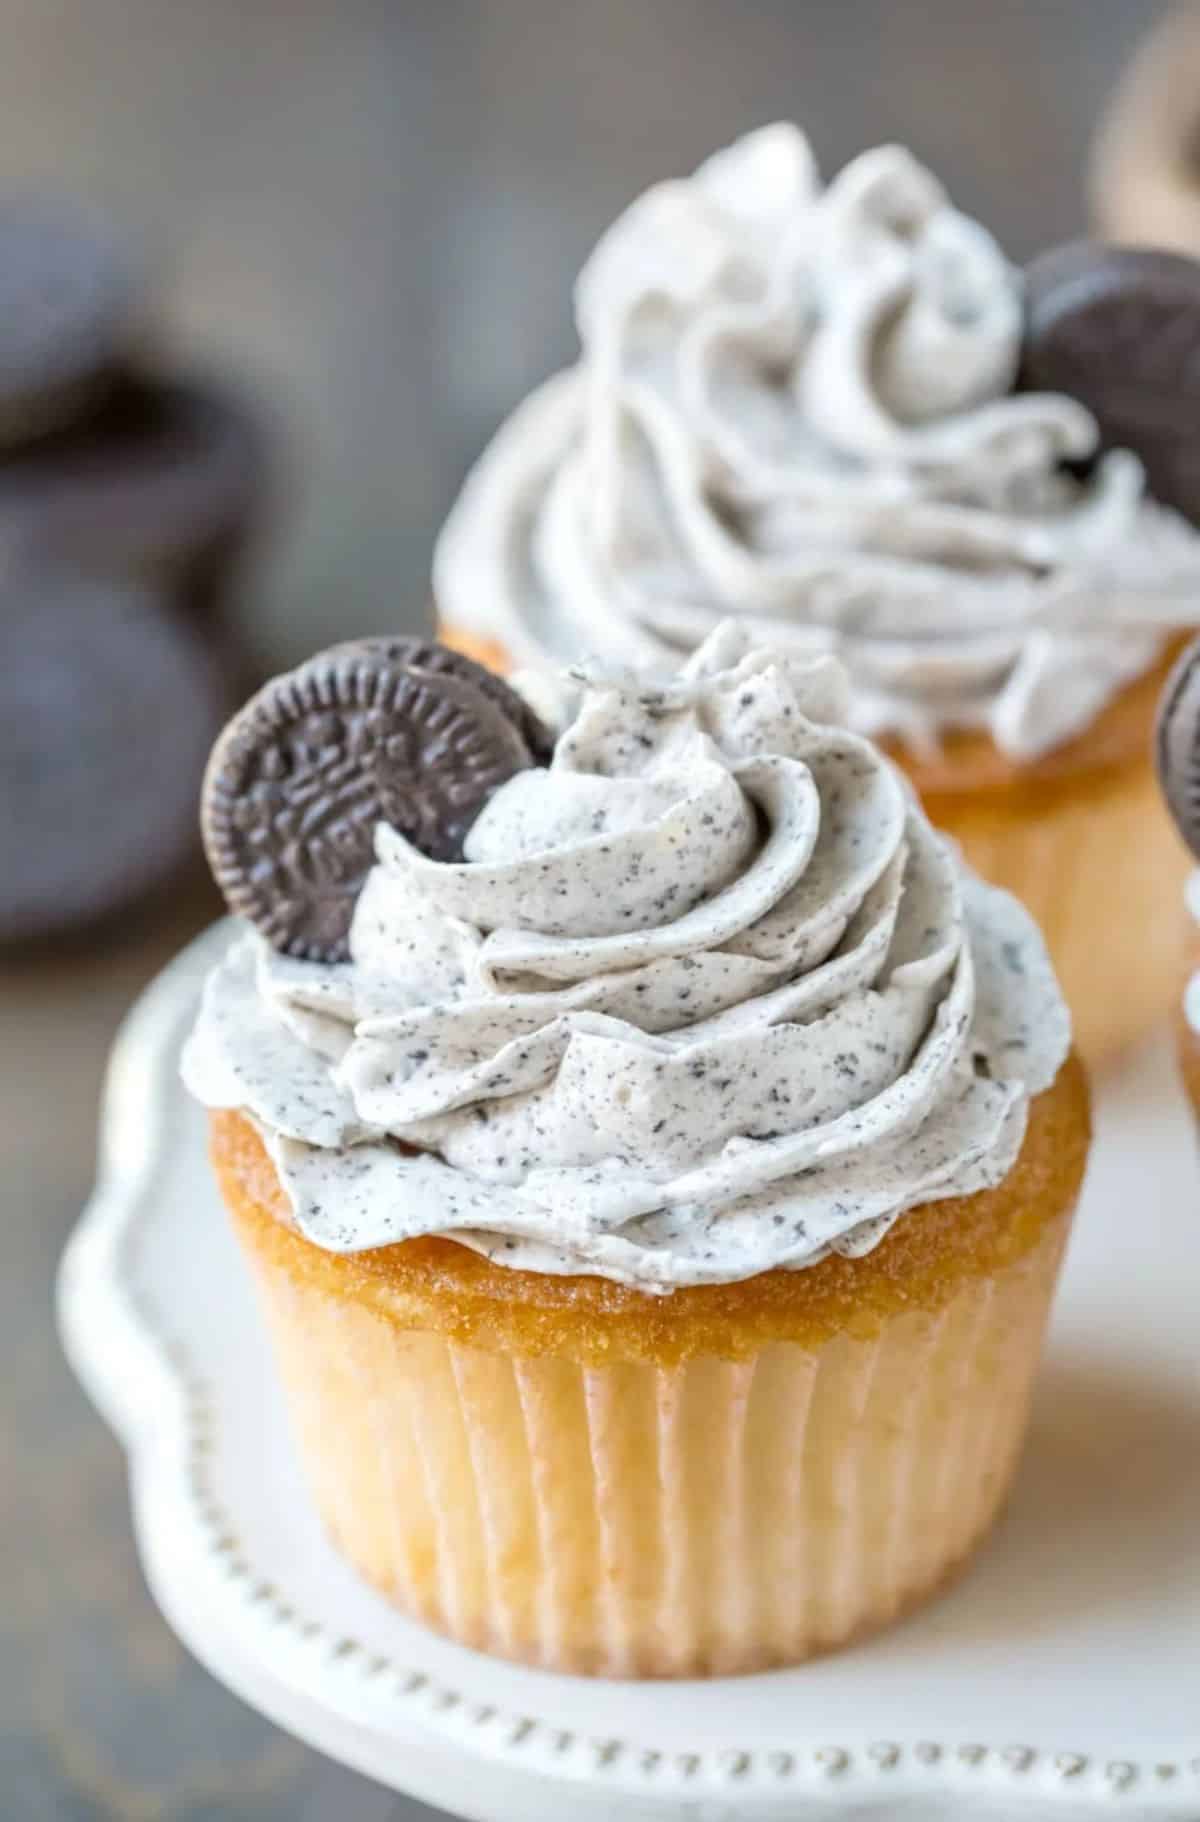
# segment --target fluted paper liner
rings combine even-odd
[[[549,1668],[617,1676],[701,1675],[749,1671],[797,1661],[885,1623],[945,1581],[987,1530],[1008,1487],[1025,1426],[1033,1371],[1070,1216],[1049,1221],[1034,1249],[994,1275],[965,1283],[939,1311],[903,1310],[869,1339],[839,1333],[816,1349],[776,1341],[741,1361],[702,1356],[667,1367],[636,1359],[595,1366],[548,1354],[524,1358],[401,1327],[385,1313],[296,1276],[238,1223],[257,1276],[312,1487],[329,1532],[358,1571],[408,1613],[471,1646]]]

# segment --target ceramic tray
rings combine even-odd
[[[1200,1186],[1194,1136],[1162,1036],[1100,1086],[1099,1139],[1041,1379],[1030,1445],[1010,1509],[973,1571],[952,1593],[875,1642],[791,1672],[698,1684],[626,1684],[567,1679],[503,1665],[425,1634],[361,1585],[327,1545],[306,1500],[249,1288],[205,1168],[203,1119],[177,1086],[176,1061],[201,977],[226,935],[220,926],[189,948],[148,991],[129,1018],[111,1062],[98,1188],[63,1261],[59,1303],[65,1345],[82,1379],[128,1449],[134,1519],[149,1584],[172,1626],[211,1671],[284,1728],[386,1784],[485,1822],[563,1822],[563,1817],[715,1822],[822,1817],[1200,1816]]]

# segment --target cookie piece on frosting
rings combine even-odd
[[[1056,248],[1033,261],[1027,271],[1027,303],[1022,372],[1031,390],[1066,393],[1089,408],[1098,425],[1103,447],[1131,449],[1140,459],[1155,497],[1200,524],[1200,261],[1155,249],[1107,246],[1083,241]]]
[[[471,661],[413,639],[381,637],[334,647],[266,685],[229,724],[214,749],[204,783],[202,823],[210,864],[232,910],[250,919],[275,948],[299,958],[328,961],[343,959],[357,895],[373,861],[376,824],[384,821],[432,859],[454,860],[477,813],[502,783],[534,762],[534,752],[548,744],[533,716],[514,693]]]
[[[1165,687],[1158,714],[1155,742],[1156,763],[1163,792],[1179,833],[1192,854],[1200,860],[1200,638],[1189,645],[1179,659]]]
[[[531,752],[542,763],[548,762],[553,749],[552,735],[526,698],[494,672],[465,654],[437,640],[422,640],[409,636],[375,638],[371,644],[379,654],[394,657],[402,664],[426,672],[455,677],[481,692],[511,721],[519,728]]]

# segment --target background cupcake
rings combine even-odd
[[[210,853],[232,904],[255,921],[212,976],[184,1064],[189,1086],[212,1110],[215,1171],[259,1286],[317,1501],[333,1536],[362,1573],[407,1610],[469,1644],[557,1668],[620,1675],[711,1674],[794,1661],[883,1623],[936,1587],[968,1555],[1004,1497],[1024,1429],[1032,1372],[1087,1149],[1086,1087],[1069,1050],[1069,1021],[1036,929],[1018,902],[965,874],[883,754],[845,727],[841,670],[758,649],[733,625],[717,629],[676,677],[658,681],[604,668],[544,694],[555,746],[521,699],[466,660],[411,640],[339,648],[262,691],[215,750],[205,801]]]
[[[1140,255],[1112,273],[1099,251],[1036,264],[1027,287],[984,230],[952,208],[936,179],[896,146],[865,153],[822,189],[805,139],[780,125],[749,136],[683,180],[641,196],[600,242],[578,281],[581,362],[537,391],[502,429],[468,481],[440,539],[434,574],[446,634],[495,665],[540,665],[591,650],[629,663],[679,658],[732,611],[761,636],[804,655],[835,650],[852,672],[852,725],[888,742],[944,825],[986,874],[1020,893],[1044,925],[1088,1054],[1105,1055],[1167,1005],[1177,960],[1156,912],[1180,880],[1179,851],[1158,811],[1146,743],[1171,632],[1195,618],[1200,554],[1185,483],[1152,498],[1127,411],[1104,384],[1131,353],[1126,323],[1162,278]],[[1141,864],[1116,921],[1106,887],[1114,860],[1136,838]],[[1104,989],[1116,970],[1128,986],[1117,1005]]]
[[[1162,693],[1156,737],[1156,754],[1161,786],[1180,836],[1193,858],[1200,862],[1200,641],[1196,641],[1183,652]],[[1200,872],[1192,872],[1183,895],[1189,919],[1188,968],[1177,998],[1175,1024],[1180,1066],[1186,1091],[1200,1115],[1200,970],[1196,966],[1200,953]]]

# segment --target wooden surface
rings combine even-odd
[[[266,648],[290,656],[331,635],[416,623],[423,612],[430,539],[467,459],[520,391],[571,352],[568,278],[600,227],[644,182],[682,170],[740,129],[787,113],[808,123],[825,169],[879,138],[906,137],[1020,255],[1081,228],[1083,167],[1092,122],[1136,36],[1162,9],[1125,0],[1007,0],[989,7],[940,0],[576,0],[438,0],[436,7],[371,0],[214,0],[201,8],[164,7],[159,0],[0,0],[0,106],[9,179],[82,189],[167,243],[177,268],[176,327],[184,346],[236,365],[279,402],[307,487],[252,609]],[[225,1694],[177,1646],[146,1597],[132,1546],[119,1452],[68,1376],[47,1317],[54,1262],[91,1182],[97,1092],[110,1036],[134,992],[214,908],[196,886],[110,944],[0,965],[0,1171],[6,1188],[4,1270],[0,1277],[0,1597],[0,1816],[70,1822],[399,1822],[430,1815],[305,1752]]]

